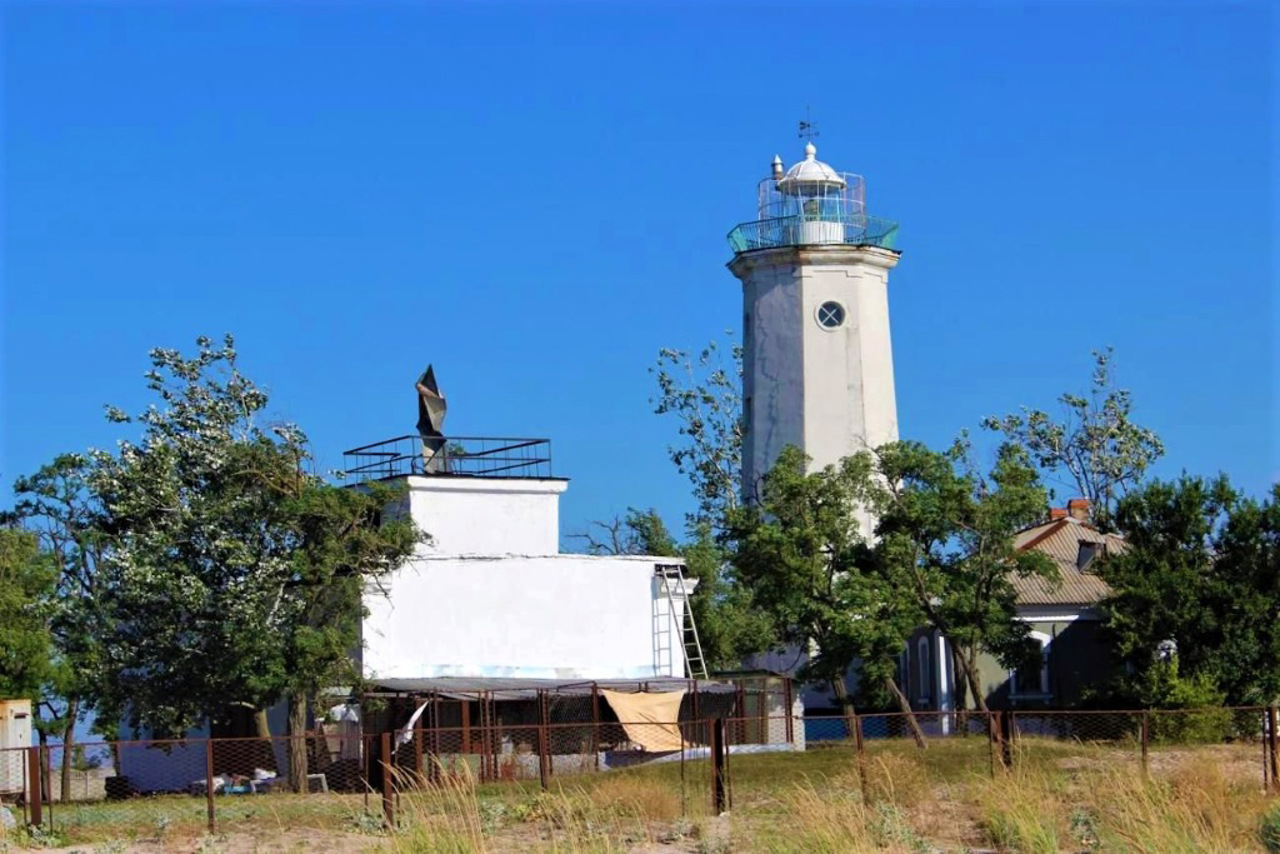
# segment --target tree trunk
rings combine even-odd
[[[840,705],[845,721],[848,738],[855,738],[856,716],[856,711],[852,700],[849,694],[843,675],[831,679],[831,687]]]
[[[901,710],[904,714],[917,747],[923,749],[927,747],[926,739],[907,697],[901,690],[893,676],[889,675],[885,678],[885,683],[891,693],[896,699]]]
[[[254,718],[256,734],[259,738],[268,739],[272,738],[267,710],[264,709],[254,710]]]
[[[60,798],[63,803],[70,803],[72,795],[71,774],[74,743],[74,730],[78,709],[78,702],[75,698],[68,700],[67,715],[67,723],[63,735],[63,757],[60,786]]]
[[[977,708],[986,715],[990,713],[982,691],[976,668],[976,649],[972,649],[967,657],[963,652],[959,657]]]
[[[308,763],[306,735],[307,696],[299,691],[290,697],[289,714],[289,778],[291,787],[295,792],[304,793],[308,791],[307,785]]]
[[[254,725],[255,735],[262,740],[257,743],[258,760],[256,766],[278,774],[280,770],[276,757],[275,745],[266,709],[254,709]]]

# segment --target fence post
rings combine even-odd
[[[711,720],[712,793],[713,815],[721,815],[726,808],[725,773],[725,761],[726,743],[724,718],[717,717]]]
[[[214,788],[214,754],[212,738],[206,738],[205,745],[206,797],[207,821],[209,834],[216,833],[216,818]]]
[[[360,738],[361,748],[361,758],[363,810],[365,814],[369,814],[369,796],[372,784],[372,768],[373,736],[361,734]]]
[[[792,687],[790,678],[786,678],[784,684],[784,707],[786,736],[787,744],[795,746],[794,727]]]
[[[987,712],[986,717],[986,726],[988,734],[990,774],[993,780],[996,776],[997,750],[997,744],[998,738],[996,726],[998,725],[995,717],[996,713]]]
[[[600,771],[600,745],[601,741],[600,701],[598,690],[598,683],[592,682],[591,690],[592,716],[592,749],[595,771]]]
[[[40,826],[43,822],[42,783],[41,772],[40,746],[34,745],[28,748],[28,773],[26,797],[30,808],[30,814],[29,821],[31,825]]]
[[[993,777],[996,761],[998,760],[1000,767],[1007,771],[1009,767],[1009,757],[1005,741],[1005,726],[1004,713],[998,710],[989,713],[988,725],[989,739],[992,756]]]
[[[854,713],[854,732],[859,778],[862,797],[864,804],[870,804],[867,777],[864,733],[862,717]]]
[[[394,828],[395,822],[391,757],[391,732],[383,732],[381,736],[382,792],[382,800],[384,820],[388,829]]]
[[[549,765],[550,757],[548,723],[548,710],[547,697],[545,691],[538,691],[539,714],[538,737],[538,756],[540,785],[544,791],[549,789],[549,780],[550,770]]]
[[[415,772],[417,780],[417,787],[422,788],[425,782],[424,765],[423,733],[421,718],[415,724],[413,735],[414,743],[414,750]]]
[[[55,827],[55,811],[53,793],[52,752],[52,747],[44,746],[39,749],[42,755],[43,771],[42,783],[41,787],[45,797],[48,810],[48,822],[51,832]]]
[[[441,739],[441,725],[440,704],[438,692],[430,710],[431,718],[430,768],[428,770],[428,780],[433,783],[438,783],[442,780]]]
[[[1141,771],[1143,779],[1149,779],[1149,754],[1150,732],[1150,714],[1148,710],[1144,709],[1141,714],[1140,727],[1141,755]]]
[[[1267,712],[1269,727],[1268,744],[1270,760],[1270,771],[1271,777],[1270,782],[1273,793],[1280,794],[1280,708],[1272,705]]]
[[[1002,750],[1003,760],[1006,767],[1012,769],[1015,761],[1014,749],[1014,742],[1017,737],[1016,712],[1011,710],[1006,714],[1002,715],[1003,726],[1002,735]]]

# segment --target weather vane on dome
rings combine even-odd
[[[798,137],[806,139],[810,142],[819,135],[816,123],[812,122],[809,107],[806,107],[806,118],[798,122]]]

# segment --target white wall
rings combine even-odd
[[[662,558],[565,555],[443,556],[424,550],[383,584],[387,595],[371,590],[364,599],[370,614],[363,623],[363,667],[366,677],[499,676],[545,678],[630,678],[654,676],[653,634],[654,566]],[[683,673],[682,652],[675,649],[672,669]]]
[[[804,334],[804,445],[817,466],[825,466],[858,451],[873,448],[897,439],[898,433],[888,304],[887,271],[897,258],[884,250],[860,248],[851,251],[839,249],[836,256],[801,249],[802,311]],[[837,301],[847,309],[844,325],[828,330],[816,322],[817,309],[826,301]]]
[[[407,478],[411,513],[417,525],[432,536],[430,553],[437,555],[480,554],[556,554],[559,549],[558,501],[568,484],[566,480],[437,476],[431,477],[416,476]]]
[[[804,360],[801,280],[797,268],[778,257],[775,263],[754,264],[733,270],[744,280],[744,344],[743,389],[746,426],[743,449],[743,495],[752,495],[755,485],[768,469],[782,448],[789,444],[802,445],[804,441]]]
[[[873,247],[815,246],[782,248],[739,255],[728,265],[744,286],[744,398],[750,398],[743,452],[743,489],[748,496],[786,444],[799,445],[810,456],[814,469],[823,467],[859,451],[897,440],[898,432],[888,301],[888,271],[897,263],[897,253]],[[819,305],[833,300],[845,307],[845,323],[834,329],[822,328],[816,317]],[[861,521],[870,531],[870,518]]]

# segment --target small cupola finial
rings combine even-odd
[[[805,149],[804,148],[806,160],[814,160],[816,156],[816,146],[811,141],[806,144]]]

